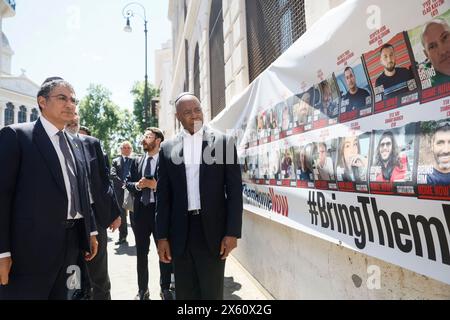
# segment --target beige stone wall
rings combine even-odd
[[[326,241],[274,222],[252,213],[244,212],[243,237],[238,243],[238,248],[233,252],[234,256],[261,285],[277,299],[420,299],[450,299],[450,286],[435,280],[386,262]]]

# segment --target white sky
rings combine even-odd
[[[6,35],[14,52],[12,60],[12,75],[21,75],[21,69],[25,69],[27,76],[39,85],[48,76],[60,76],[73,84],[78,97],[83,97],[90,83],[102,84],[112,92],[113,101],[123,108],[132,108],[132,97],[129,92],[135,80],[144,80],[145,68],[144,62],[145,42],[143,18],[136,16],[131,19],[132,33],[122,31],[126,21],[122,14],[122,8],[132,0],[16,0],[16,16],[3,19],[3,31]],[[161,45],[171,38],[171,26],[167,17],[168,0],[141,0],[140,3],[145,7],[148,21],[148,75],[150,84],[154,82],[154,51],[161,48]],[[143,11],[139,6],[131,6],[134,11],[142,15]]]

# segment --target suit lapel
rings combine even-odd
[[[141,158],[139,162],[138,169],[138,175],[140,179],[143,175],[143,167],[145,159],[145,153]]]
[[[176,138],[174,142],[174,145],[169,156],[173,159],[177,159],[177,160],[181,159],[181,163],[179,165],[175,165],[175,166],[179,171],[179,175],[180,175],[182,179],[181,184],[185,186],[187,186],[186,169],[184,161],[183,141],[183,137],[180,133]]]
[[[47,165],[55,180],[57,184],[64,192],[66,195],[66,190],[63,177],[62,170],[57,154],[51,141],[49,137],[45,131],[40,120],[38,120],[35,125],[33,133],[34,140],[37,146],[45,160]]]
[[[212,132],[209,131],[207,127],[205,127],[204,131],[202,143],[202,152],[200,168],[200,179],[199,183],[201,188],[201,183],[203,179],[205,172],[205,171],[207,165],[204,160],[205,150],[207,148],[213,148],[215,137]],[[214,150],[208,150],[207,154],[213,156],[213,154]]]
[[[126,164],[123,156],[120,156],[119,174],[119,175],[122,180],[125,180],[126,179],[125,172],[126,167],[125,169]]]
[[[85,161],[87,172],[88,170],[89,176],[91,171],[90,165],[90,161],[91,159],[89,150],[87,149],[88,147],[85,140],[84,141],[83,137],[79,136],[77,140],[73,139],[74,144],[78,146],[78,148],[81,152]]]
[[[155,171],[154,175],[156,180],[158,180],[158,176],[159,162],[159,156],[158,159],[156,163]]]
[[[76,177],[78,181],[79,188],[80,190],[81,186],[85,186],[84,179],[86,172],[84,169],[86,167],[87,169],[87,164],[84,163],[89,161],[88,160],[84,158],[84,149],[83,144],[81,140],[68,134],[65,134],[70,148],[73,154],[76,167],[77,171]],[[82,194],[81,192],[80,195]]]

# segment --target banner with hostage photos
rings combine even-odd
[[[450,10],[450,2],[441,0],[403,0],[397,1],[348,1],[329,12],[317,22],[219,115],[210,123],[214,127],[235,136],[243,175],[245,205],[247,210],[321,238],[387,261],[450,284]]]

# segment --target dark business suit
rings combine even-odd
[[[65,276],[69,262],[76,266],[77,261],[72,261],[74,253],[81,254],[80,249],[90,251],[90,232],[96,230],[95,221],[90,209],[84,160],[79,148],[73,143],[72,139],[67,138],[68,144],[72,151],[76,167],[81,210],[84,219],[78,220],[75,228],[67,228],[68,210],[68,200],[61,166],[55,149],[39,118],[36,122],[16,125],[3,128],[0,132],[0,145],[2,149],[0,153],[0,253],[11,252],[12,263],[9,286],[0,286],[0,299],[64,299],[65,291],[55,294],[55,288],[65,289]]]
[[[85,157],[90,185],[90,190],[92,197],[92,208],[96,219],[98,230],[98,252],[93,260],[86,262],[88,269],[90,281],[92,288],[92,298],[95,300],[110,300],[111,296],[110,292],[111,286],[108,271],[107,248],[107,229],[111,224],[120,214],[120,212],[114,192],[109,179],[109,170],[108,170],[105,157],[98,139],[84,135],[78,135],[81,142],[80,147],[83,151]]]
[[[183,138],[180,134],[173,140],[163,143],[161,147],[160,156],[156,226],[157,239],[169,239],[174,265],[177,299],[223,299],[224,260],[220,260],[220,245],[224,236],[233,236],[239,238],[241,233],[243,202],[242,204],[242,183],[240,167],[237,161],[236,151],[233,140],[220,133],[205,127],[203,136],[202,153],[211,155],[209,165],[202,160],[199,179],[201,210],[200,215],[192,216],[188,213],[186,170],[183,160]],[[231,164],[224,164],[227,156],[232,158]],[[193,281],[197,278],[198,282]]]
[[[137,259],[138,286],[140,291],[144,291],[148,289],[148,256],[150,244],[150,238],[152,234],[156,245],[155,232],[155,216],[156,202],[145,205],[141,202],[142,195],[142,191],[137,191],[134,184],[142,178],[145,162],[145,155],[139,159],[135,159],[132,164],[127,180],[127,189],[134,194],[134,222],[132,226],[136,241]],[[172,267],[171,264],[160,262],[160,283],[161,289],[169,289],[171,280]],[[154,176],[159,184],[158,170],[159,160],[154,171],[155,175]],[[157,194],[154,192],[154,199],[157,200]]]
[[[119,240],[126,239],[128,234],[126,210],[122,208],[122,206],[124,199],[124,190],[122,187],[130,171],[131,166],[135,159],[130,158],[125,162],[123,157],[121,156],[116,158],[112,160],[111,175],[111,179],[112,179],[115,192],[121,213],[122,224],[119,229]],[[130,212],[130,220],[132,220],[132,212]]]

